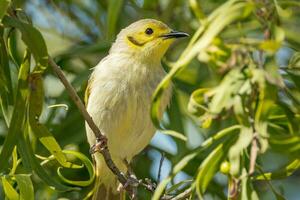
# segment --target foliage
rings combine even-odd
[[[295,173],[300,167],[299,153],[300,129],[300,41],[299,37],[300,3],[295,0],[231,0],[227,1],[215,0],[183,0],[165,1],[161,0],[51,1],[34,0],[22,1],[0,0],[0,95],[1,99],[0,126],[0,171],[1,181],[0,198],[17,199],[32,199],[36,198],[55,199],[62,197],[72,199],[81,199],[90,197],[94,175],[84,131],[84,122],[75,106],[68,97],[59,81],[48,67],[48,54],[52,56],[62,68],[73,85],[82,96],[91,69],[108,51],[111,43],[121,28],[138,19],[148,17],[160,19],[175,29],[190,33],[191,37],[189,41],[182,41],[171,48],[162,62],[168,74],[158,87],[153,97],[151,116],[154,123],[160,131],[157,137],[163,137],[160,133],[166,133],[167,145],[153,141],[149,147],[134,160],[133,168],[139,178],[156,178],[157,169],[153,167],[157,159],[152,156],[164,150],[165,159],[173,168],[169,171],[162,169],[164,175],[153,195],[141,188],[139,193],[140,199],[159,199],[163,193],[174,196],[183,194],[191,198],[205,199],[209,197],[216,199],[241,199],[294,198],[285,189],[297,180],[299,174]],[[157,116],[161,95],[172,81],[175,89],[171,105],[167,112],[163,121],[159,121]],[[266,195],[265,191],[272,191],[274,196]],[[283,184],[280,191],[279,184]]]

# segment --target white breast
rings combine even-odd
[[[140,152],[150,141],[155,131],[155,129],[150,118],[150,112],[151,98],[154,91],[158,84],[165,75],[165,73],[159,63],[154,63],[142,64],[135,61],[129,62],[128,58],[113,57],[113,55],[109,55],[97,65],[91,77],[91,85],[92,84],[87,106],[88,111],[100,129],[108,138],[108,147],[113,157],[123,159],[131,160],[133,156]],[[162,101],[162,111],[167,105],[171,95],[170,88],[165,94]],[[88,127],[87,132],[88,140],[91,145],[95,143],[95,137]]]

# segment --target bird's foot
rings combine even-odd
[[[96,143],[92,146],[91,147],[89,152],[91,153],[89,154],[93,154],[97,152],[101,152],[103,150],[107,148],[107,138],[104,136],[100,137],[102,138],[96,138]]]
[[[128,177],[127,175],[127,180],[125,184],[124,185],[120,183],[117,190],[120,192],[121,191],[127,188],[127,187],[136,188],[138,187],[141,182],[140,179],[139,181],[135,175],[129,175]]]
[[[127,190],[125,191],[130,191],[129,193],[130,199],[135,200],[137,199],[137,187],[141,184],[141,180],[138,180],[135,175],[129,175],[131,176],[127,176],[127,179],[125,184],[123,185],[120,183],[117,189],[117,191],[122,192],[120,191]]]
[[[148,190],[154,192],[157,186],[157,184],[150,179],[148,178],[146,178],[142,183],[143,186]]]

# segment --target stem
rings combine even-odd
[[[160,160],[158,174],[157,181],[159,184],[161,177],[161,172],[162,166],[164,159],[165,156],[163,152],[161,154],[161,159]]]
[[[254,173],[255,169],[256,162],[258,150],[258,144],[257,133],[254,133],[254,135],[252,141],[250,156],[250,162],[249,171],[249,175],[252,175]]]

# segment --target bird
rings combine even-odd
[[[150,112],[152,96],[157,86],[166,74],[161,64],[161,60],[169,47],[177,38],[188,37],[187,33],[175,31],[162,22],[154,19],[141,19],[131,24],[120,31],[110,49],[108,55],[101,60],[94,68],[88,81],[85,95],[86,109],[98,127],[107,139],[107,145],[111,155],[112,159],[121,172],[126,173],[128,169],[127,163],[131,162],[132,158],[144,149],[148,145],[156,130],[151,120]],[[119,183],[116,177],[106,165],[104,159],[100,153],[94,154],[96,176],[93,199],[102,200],[118,200],[124,198],[124,194],[118,190]],[[164,93],[161,101],[160,112],[160,118],[171,100],[171,86]],[[87,139],[91,147],[96,144],[96,138],[89,126],[86,123],[86,129]]]

